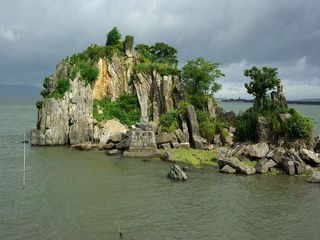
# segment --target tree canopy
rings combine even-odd
[[[251,78],[253,80],[248,83],[244,83],[248,93],[253,95],[256,99],[256,107],[259,107],[257,108],[263,107],[264,101],[265,100],[267,96],[267,91],[272,90],[279,85],[281,81],[280,80],[277,76],[278,73],[277,68],[263,67],[260,69],[255,66],[254,65],[251,69],[247,69],[244,71],[244,75]]]
[[[192,96],[191,103],[197,108],[202,108],[207,95],[211,95],[221,89],[221,85],[216,82],[217,78],[224,76],[224,74],[218,69],[219,63],[211,62],[207,61],[202,58],[198,58],[195,60],[189,60],[182,68],[182,81],[186,89],[189,96]]]
[[[121,36],[121,35],[118,30],[117,27],[115,27],[107,34],[106,39],[107,37],[106,44],[107,46],[114,45],[120,42]]]

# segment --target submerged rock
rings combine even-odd
[[[219,159],[218,157],[218,164],[220,169],[227,165],[236,170],[236,173],[248,175],[251,175],[256,173],[256,169],[254,167],[248,166],[242,163],[241,162],[238,158],[234,157],[228,157],[230,158],[224,157],[225,158],[220,157]]]
[[[175,180],[180,180],[184,181],[187,180],[187,176],[185,172],[177,165],[173,165],[170,169],[168,174],[167,175],[168,178]]]
[[[317,172],[313,173],[311,177],[308,178],[307,182],[312,183],[320,183],[320,172]]]
[[[225,173],[232,174],[236,173],[236,170],[228,165],[225,165],[224,167],[220,169],[220,172]]]

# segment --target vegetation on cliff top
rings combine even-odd
[[[179,71],[177,67],[178,62],[177,57],[177,50],[168,44],[158,42],[154,45],[148,46],[149,45],[141,44],[137,45],[135,48],[138,54],[138,62],[135,67],[136,73],[146,72],[152,74],[153,71],[155,71],[162,75],[178,75]]]

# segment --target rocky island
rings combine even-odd
[[[199,58],[190,61],[180,69],[178,68],[177,53],[176,49],[164,43],[156,43],[150,46],[144,44],[134,45],[134,37],[125,35],[125,40],[121,42],[121,35],[115,27],[108,33],[105,46],[91,45],[84,51],[65,58],[57,66],[55,72],[44,80],[42,94],[43,100],[37,102],[38,113],[37,126],[31,133],[31,145],[68,145],[81,150],[99,149],[111,154],[123,153],[124,156],[160,156],[158,149],[163,149],[161,159],[167,161],[184,161],[183,156],[184,151],[194,151],[189,149],[198,149],[192,155],[192,161],[200,164],[218,164],[220,171],[228,173],[251,174],[311,174],[317,171],[320,161],[318,154],[320,143],[315,141],[312,135],[312,122],[287,106],[281,83],[277,76],[277,68],[260,68],[255,67],[245,70],[245,76],[253,80],[244,86],[255,98],[252,108],[237,116],[232,112],[224,112],[216,103],[212,95],[222,87],[215,80],[225,75],[218,69],[218,64]],[[198,151],[207,151],[202,159]],[[138,154],[144,151],[144,155]]]

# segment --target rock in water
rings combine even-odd
[[[172,162],[173,161],[172,156],[170,152],[163,152],[165,153],[161,154],[160,159],[163,161],[168,162]]]
[[[320,183],[320,172],[317,172],[313,173],[311,177],[307,180],[307,182],[312,183]]]
[[[167,175],[168,178],[175,180],[180,180],[184,181],[187,180],[187,176],[185,172],[177,165],[173,165],[170,169],[168,174]]]
[[[220,168],[220,172],[225,173],[232,174],[236,173],[236,170],[233,168],[227,165],[225,165],[221,170]]]
[[[243,164],[238,158],[234,157],[226,158],[228,157],[223,158],[219,157],[221,158],[218,158],[218,163],[219,167],[221,170],[227,165],[236,170],[237,173],[241,174],[250,175],[255,174],[256,171],[254,167],[248,166]]]

